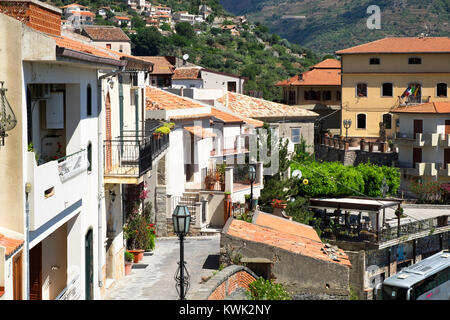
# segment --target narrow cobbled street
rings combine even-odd
[[[178,294],[175,287],[174,276],[178,266],[180,245],[178,238],[172,238],[157,238],[154,252],[150,255],[146,253],[143,259],[138,263],[133,265],[132,274],[124,277],[111,286],[108,290],[104,300],[178,300]],[[184,242],[186,266],[190,275],[190,287],[186,298],[189,299],[198,289],[203,276],[211,276],[214,270],[218,268],[219,261],[220,235],[212,235],[214,236],[188,237]]]

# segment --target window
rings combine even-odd
[[[88,171],[89,173],[92,172],[92,146],[91,142],[89,142],[87,148],[88,167]]]
[[[331,91],[327,90],[322,92],[322,96],[324,101],[328,101],[331,100]]]
[[[291,139],[294,144],[300,143],[301,135],[301,128],[291,128]]]
[[[408,60],[408,64],[422,64],[422,62],[421,58],[417,57],[410,57]]]
[[[380,59],[378,58],[370,58],[369,63],[371,65],[379,65],[380,63]]]
[[[106,48],[109,49],[111,49],[111,44],[106,44]]]
[[[357,117],[357,129],[366,129],[366,115],[364,114],[358,114]]]
[[[336,100],[341,100],[341,91],[336,91]]]
[[[358,83],[357,86],[357,96],[360,97],[367,97],[367,84],[363,83]]]
[[[445,83],[438,83],[437,86],[437,96],[440,97],[447,97],[447,84]]]
[[[382,119],[385,129],[392,129],[392,118],[391,114],[384,114]]]
[[[86,105],[86,112],[87,116],[92,116],[92,89],[90,84],[88,84],[87,87],[87,91],[86,100],[87,98]]]
[[[382,96],[385,97],[392,97],[393,95],[393,84],[391,83],[383,83],[382,86]]]
[[[304,92],[305,100],[320,100],[320,91],[317,92],[313,90],[309,90]],[[318,95],[319,92],[319,97]]]

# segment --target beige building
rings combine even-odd
[[[377,139],[380,135],[380,123],[383,123],[388,137],[393,137],[397,127],[396,116],[390,113],[395,107],[432,102],[442,102],[448,99],[448,84],[450,80],[450,37],[406,37],[404,38],[386,38],[335,52],[341,56],[342,70],[342,113],[341,122],[348,119],[353,122],[348,130],[348,136],[359,138]],[[341,134],[345,134],[344,126],[341,124]]]
[[[121,29],[117,27],[105,26],[93,26],[91,27],[86,27],[82,28],[81,33],[82,35],[87,37],[91,40],[94,45],[106,48],[122,53],[130,55],[131,53],[131,41],[127,35]]]

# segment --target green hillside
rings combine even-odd
[[[258,21],[268,26],[271,31],[290,41],[310,48],[322,53],[332,53],[338,50],[374,40],[388,36],[416,36],[423,32],[431,36],[450,36],[450,0],[344,0],[340,1],[328,0],[221,0],[221,4],[229,11],[235,14],[246,14],[251,21]],[[370,15],[366,10],[371,5],[378,5],[381,10],[381,30],[368,30],[366,23]]]

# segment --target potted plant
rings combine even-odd
[[[216,171],[217,173],[218,171],[218,179],[216,179],[220,182],[221,190],[224,191],[225,189],[225,178],[226,164],[224,163],[217,166]]]
[[[134,262],[137,263],[143,258],[145,249],[147,246],[148,239],[147,230],[147,225],[145,217],[141,214],[137,213],[130,216],[128,221],[124,228],[124,235],[127,240],[127,245],[128,251],[134,255]]]
[[[273,199],[271,203],[272,207],[275,208],[280,208],[285,209],[287,206],[287,202],[285,200]]]
[[[214,186],[216,182],[216,178],[212,171],[209,171],[206,176],[205,178],[205,182],[206,190],[214,190]]]
[[[131,252],[127,251],[125,251],[125,257],[124,255],[125,261],[125,275],[127,275],[131,274],[132,266],[134,258],[134,256]]]
[[[151,252],[154,250],[155,246],[155,237],[156,231],[154,225],[155,224],[148,224],[147,227],[147,242],[145,250],[147,252]]]

